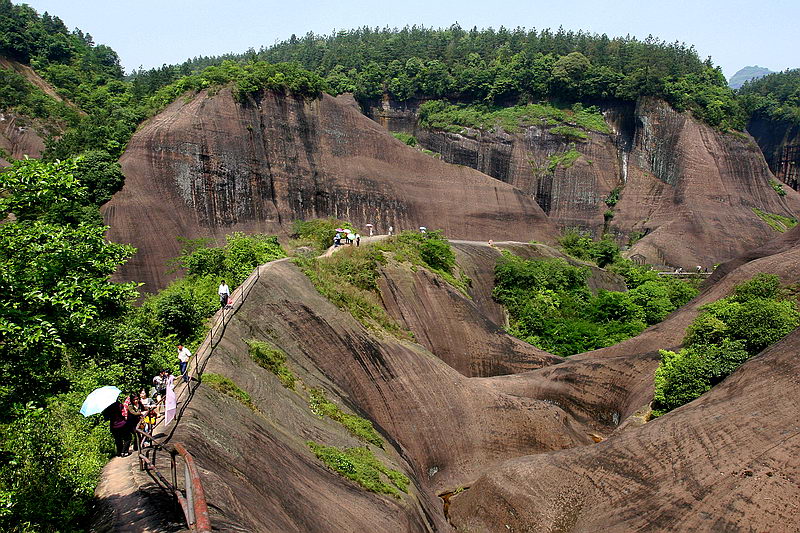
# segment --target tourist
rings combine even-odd
[[[143,387],[139,392],[139,401],[142,406],[143,410],[147,410],[154,406],[155,402],[148,396],[146,391]]]
[[[190,358],[192,354],[187,348],[180,344],[177,347],[177,351],[179,362],[180,371],[182,376],[185,383],[189,381],[188,372],[188,363]]]
[[[220,285],[219,284],[218,292],[220,299],[220,305],[222,309],[227,305],[228,299],[230,295],[230,289],[223,279]]]
[[[155,390],[155,402],[161,402],[164,398],[166,390],[166,370],[162,370],[160,373],[153,378],[153,383]]]
[[[361,237],[360,234],[356,234],[355,237],[356,241],[356,245],[357,247],[360,246],[360,241]]]
[[[165,405],[165,416],[164,421],[165,425],[169,424],[175,416],[176,412],[177,401],[173,386],[174,377],[168,369],[166,372],[166,382]]]
[[[138,443],[138,436],[136,432],[142,417],[142,407],[140,403],[139,396],[135,393],[133,393],[129,396],[130,402],[128,406],[128,415],[126,423],[127,427],[127,430],[133,439],[133,447],[136,452],[139,448]]]
[[[393,235],[393,226],[389,226],[388,231],[388,235],[391,236]]]
[[[122,404],[117,400],[102,411],[102,416],[110,422],[110,430],[115,441],[116,455],[122,457],[129,455],[128,451],[130,444],[130,432],[128,431],[126,418],[122,415]]]

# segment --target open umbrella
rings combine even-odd
[[[105,386],[94,390],[88,395],[81,408],[80,413],[87,417],[96,414],[101,413],[107,407],[115,402],[118,398],[121,392],[116,386]]]
[[[339,232],[342,233],[340,232],[345,232],[346,230],[342,228],[337,228],[333,231]]]

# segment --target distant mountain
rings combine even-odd
[[[728,84],[733,89],[738,89],[747,81],[753,79],[762,77],[773,72],[767,68],[756,66],[748,66],[741,69],[730,78]]]

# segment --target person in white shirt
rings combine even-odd
[[[230,289],[223,279],[218,289],[218,293],[220,298],[220,304],[223,309],[228,303],[228,299],[230,295]]]
[[[187,374],[189,360],[192,354],[187,348],[179,344],[177,347],[180,370],[183,377],[184,382],[189,382],[188,372]]]

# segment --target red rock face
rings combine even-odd
[[[443,230],[448,236],[490,239],[553,240],[556,233],[537,203],[518,189],[468,168],[449,165],[417,152],[391,137],[385,130],[361,114],[351,98],[326,96],[314,101],[268,93],[244,105],[235,103],[228,89],[212,96],[204,92],[187,101],[181,98],[144,125],[131,140],[121,160],[126,186],[103,208],[111,240],[134,244],[140,251],[121,271],[121,278],[143,281],[148,291],[166,285],[165,262],[180,251],[175,237],[221,237],[236,230],[286,234],[293,220],[333,216],[359,224],[373,223],[379,233],[393,226],[396,231],[424,226]]]
[[[40,157],[45,148],[44,141],[35,129],[33,120],[13,113],[0,113],[0,148],[14,159],[21,159],[27,156],[33,158]],[[0,168],[11,164],[0,156]]]
[[[797,531],[800,527],[792,502],[800,498],[796,393],[800,334],[796,332],[747,363],[705,396],[655,421],[638,426],[625,419],[650,400],[658,348],[675,348],[701,305],[726,296],[734,285],[760,272],[776,273],[787,284],[800,282],[800,227],[719,269],[700,296],[660,324],[623,344],[571,357],[565,362],[514,375],[468,379],[436,356],[448,339],[457,342],[456,326],[444,327],[460,312],[466,329],[480,327],[479,314],[454,298],[451,290],[428,278],[411,277],[430,316],[421,344],[433,346],[433,353],[416,344],[368,331],[317,293],[303,275],[285,259],[263,267],[257,284],[230,322],[206,370],[228,376],[251,395],[256,412],[202,384],[177,429],[175,439],[186,443],[201,467],[216,527],[255,531],[446,531],[450,525],[464,531]],[[363,445],[334,421],[317,417],[308,409],[306,388],[321,387],[341,408],[370,418],[386,440],[385,450],[373,449],[381,460],[411,477],[410,494],[397,499],[368,493],[324,467],[308,450],[305,440],[343,447]],[[288,353],[288,365],[302,382],[295,392],[282,388],[274,376],[251,360],[245,340],[266,340]],[[493,355],[495,365],[513,365],[534,353],[511,345],[502,353]],[[469,271],[480,272],[483,252],[458,243],[459,261],[472,264]],[[384,281],[408,282],[408,273],[387,269]],[[447,515],[436,495],[469,486],[451,497]],[[607,438],[596,445],[589,437],[594,430]],[[475,309],[489,309],[476,292]]]
[[[800,215],[800,197],[790,192],[784,199],[777,195],[768,182],[773,177],[756,143],[747,135],[723,134],[655,99],[643,98],[634,106],[614,106],[603,110],[612,134],[589,133],[586,140],[571,141],[543,127],[529,127],[517,132],[467,130],[461,134],[423,130],[416,125],[416,105],[394,105],[390,102],[368,108],[366,112],[389,128],[414,133],[422,145],[441,154],[444,161],[470,166],[517,187],[534,197],[553,222],[561,228],[577,227],[590,230],[596,236],[607,230],[624,245],[633,234],[646,235],[630,252],[642,255],[647,263],[694,269],[698,265],[708,267],[731,259],[776,237],[777,233],[753,212],[753,208],[788,217]],[[573,148],[582,155],[570,166],[549,168],[551,156],[564,153]],[[610,208],[604,203],[613,189],[619,189],[621,198],[613,210],[613,218],[607,222],[603,214]]]

